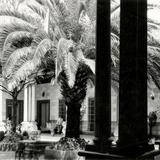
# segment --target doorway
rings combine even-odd
[[[41,129],[41,130],[45,128],[46,128],[46,121],[47,123],[50,119],[50,100],[41,100],[37,101],[37,120],[38,124],[37,124],[39,129]]]
[[[19,124],[23,121],[23,100],[18,100],[17,102],[16,117],[16,123]],[[8,119],[12,120],[13,114],[13,100],[11,99],[6,99],[6,118],[10,118]]]

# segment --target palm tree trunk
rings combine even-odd
[[[18,106],[17,96],[16,96],[14,97],[13,98],[13,114],[12,118],[13,128],[13,132],[16,132],[16,128],[17,118],[17,112],[16,114],[17,110],[17,104]]]
[[[79,138],[80,134],[80,110],[81,104],[77,103],[73,103],[75,104],[68,104],[67,107],[67,122],[66,131],[66,135],[64,136],[71,138]]]
[[[152,131],[153,125],[149,125],[149,138],[152,138]]]

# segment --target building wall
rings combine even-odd
[[[54,120],[58,119],[58,114],[59,116],[58,109],[59,104],[58,103],[60,98],[62,98],[62,96],[61,96],[58,84],[56,84],[53,86],[49,84],[39,84],[41,85],[36,85],[36,97],[35,95],[36,99],[36,104],[38,100],[50,100],[50,120]],[[44,91],[45,95],[45,96],[42,95]]]
[[[44,100],[50,100],[50,120],[56,120],[58,119],[59,111],[59,99],[62,99],[62,96],[60,92],[60,88],[58,84],[53,85],[53,86],[49,84],[39,84],[41,85],[36,85],[36,93],[35,97],[36,99],[36,108],[37,106],[37,101]],[[82,119],[82,130],[84,131],[88,131],[88,110],[89,98],[94,98],[94,87],[91,87],[89,84],[87,90],[87,95],[82,105],[85,106],[85,113]],[[116,91],[115,93],[113,89],[112,91],[112,121],[116,122],[117,120],[117,96]],[[6,120],[7,116],[6,118],[6,99],[11,99],[13,98],[9,95],[5,93],[3,93],[3,107],[4,105],[3,110],[3,120]],[[24,98],[24,93],[22,89],[22,92],[18,95],[18,100],[23,100]]]
[[[53,85],[53,86],[49,84],[43,84],[39,85],[36,85],[36,107],[37,105],[37,101],[42,100],[50,100],[50,120],[56,120],[58,119],[59,111],[59,99],[62,99],[62,94],[61,96],[59,85],[57,84]],[[153,85],[152,89],[148,89],[148,113],[152,111],[159,110],[158,116],[158,120],[156,121],[160,122],[160,94],[159,90],[155,87]],[[112,109],[111,111],[112,113],[111,117],[112,121],[112,131],[117,133],[118,135],[118,99],[117,92],[115,92],[112,88],[111,93],[111,101]],[[82,119],[82,130],[84,131],[88,131],[88,108],[89,98],[94,98],[94,87],[88,86],[87,93],[87,95],[82,105],[85,106],[85,113]],[[3,106],[4,106],[2,111],[3,113],[3,120],[6,120],[6,99],[12,99],[12,97],[6,93],[3,92],[3,103],[2,101]],[[18,99],[19,100],[23,100],[24,96],[23,91],[19,94]],[[44,95],[43,97],[43,93],[44,91]],[[155,96],[154,97],[154,98],[151,97]]]
[[[43,84],[39,85],[36,85],[36,101],[41,100],[50,100],[50,120],[54,120],[58,119],[59,111],[59,99],[63,98],[62,97],[61,92],[60,94],[60,89],[58,85],[59,84],[56,84],[53,86],[49,84]],[[89,98],[94,98],[94,87],[91,87],[89,84],[87,90],[87,95],[82,105],[85,106],[85,113],[82,119],[82,130],[84,131],[88,131],[88,108]],[[112,89],[112,98],[111,96],[112,104],[112,115],[111,117],[114,124],[113,125],[113,131],[115,128],[115,126],[117,126],[118,115],[117,114],[117,96],[116,92]],[[45,95],[44,98],[42,95],[44,91]]]
[[[62,99],[62,96],[60,92],[60,86],[59,88],[58,84],[53,85],[53,86],[49,84],[42,84],[40,85],[36,85],[36,102],[40,100],[50,100],[50,120],[56,120],[58,119],[59,111],[59,99]],[[94,97],[94,88],[93,88],[89,86],[88,85],[87,95],[83,103],[83,104],[86,108],[85,115],[84,113],[83,120],[83,129],[86,130],[87,130],[88,111],[88,100],[89,96],[90,98]],[[44,98],[42,95],[44,91],[45,94]]]

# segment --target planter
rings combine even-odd
[[[52,149],[51,148],[47,146],[45,149],[45,158],[47,159],[62,160],[84,160],[84,157],[82,157],[78,156],[78,155],[77,151],[67,151],[69,150],[65,151]]]

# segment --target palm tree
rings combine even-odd
[[[76,21],[69,18],[67,10],[65,11],[64,5],[58,1],[47,1],[47,3],[43,3],[43,1],[37,1],[35,0],[34,3],[28,3],[28,1],[24,1],[20,4],[24,7],[28,7],[34,14],[24,14],[19,8],[21,7],[16,7],[17,10],[13,9],[14,10],[6,9],[0,12],[0,18],[7,15],[7,18],[14,20],[14,23],[5,24],[4,26],[1,26],[0,39],[1,37],[0,46],[2,53],[3,75],[7,81],[9,90],[12,91],[24,81],[25,83],[28,79],[37,77],[42,73],[48,72],[48,66],[54,68],[55,62],[57,71],[56,78],[63,69],[68,74],[69,73],[68,81],[70,85],[73,85],[76,70],[70,68],[73,64],[77,70],[79,61],[81,60],[89,65],[91,61],[85,58],[80,48],[79,41],[79,35],[77,35],[77,31],[81,28],[79,24]],[[68,57],[66,58],[69,47],[74,48],[74,53],[70,52],[70,61],[69,65],[67,62]],[[55,48],[57,42],[58,44],[58,53],[56,58],[55,54]],[[62,41],[66,41],[68,45],[63,48]],[[52,58],[45,56],[48,53],[52,53]],[[49,69],[52,73],[52,76],[55,76],[55,71]],[[65,38],[69,38],[71,40],[63,39]],[[52,17],[49,17],[49,13],[50,13]],[[40,30],[37,28],[43,28],[44,28]],[[78,56],[74,55],[77,54]],[[94,64],[94,62],[91,63]],[[16,109],[16,107],[13,108]]]
[[[14,114],[13,119],[13,123],[15,126],[16,119],[17,97],[19,93],[27,83],[29,83],[31,78],[37,74],[37,66],[39,66],[40,60],[39,55],[43,56],[47,51],[51,50],[53,43],[47,34],[45,30],[40,30],[37,28],[43,26],[43,22],[46,19],[42,17],[44,16],[27,15],[13,7],[12,10],[9,4],[4,6],[7,8],[0,10],[0,21],[7,17],[7,19],[4,24],[0,24],[1,31],[0,33],[1,41],[0,39],[1,58],[3,69],[3,78],[7,81],[8,87],[6,88],[2,86],[3,90],[11,95],[13,99],[13,108]]]
[[[67,118],[66,137],[75,138],[79,138],[80,134],[80,110],[82,106],[81,105],[86,95],[87,86],[88,80],[93,74],[88,66],[82,62],[79,62],[79,64],[76,72],[75,81],[74,85],[71,88],[68,82],[68,76],[67,76],[65,71],[64,70],[60,73],[59,78],[60,83],[61,87],[61,92],[64,98],[66,106],[67,106]]]
[[[0,33],[0,47],[2,51],[2,56],[4,72],[6,74],[6,78],[10,90],[12,90],[19,85],[21,81],[25,81],[29,78],[35,77],[46,70],[46,62],[51,61],[52,67],[53,69],[55,64],[56,73],[52,72],[52,75],[57,77],[61,72],[65,72],[68,78],[68,86],[73,87],[76,80],[76,75],[80,61],[88,65],[94,73],[94,62],[85,58],[90,55],[91,51],[95,51],[95,29],[94,31],[95,21],[87,18],[85,7],[80,11],[79,16],[80,16],[79,21],[71,16],[63,1],[57,0],[56,1],[50,0],[42,1],[44,0],[34,0],[28,1],[24,0],[18,5],[12,9],[8,9],[0,10],[0,22],[7,18],[9,21],[5,21],[4,25],[0,25],[2,29]],[[112,0],[111,27],[111,43],[112,53],[111,57],[112,63],[112,85],[118,87],[119,71],[119,35],[120,31],[119,26],[119,13],[120,9],[119,4],[116,0]],[[159,79],[159,45],[158,47],[159,42],[153,32],[159,30],[159,25],[152,19],[148,19],[148,53],[149,51],[148,60],[148,79],[153,80],[158,87],[160,86]],[[46,61],[43,58],[43,66],[42,63],[42,59],[48,52],[52,52],[54,56]],[[149,10],[156,7],[159,5],[148,4]],[[23,12],[23,10],[29,10],[29,12]],[[83,19],[87,20],[87,23],[84,23]],[[84,29],[81,33],[81,26]],[[84,50],[85,56],[83,54],[82,49]],[[37,28],[43,28],[40,30]]]

